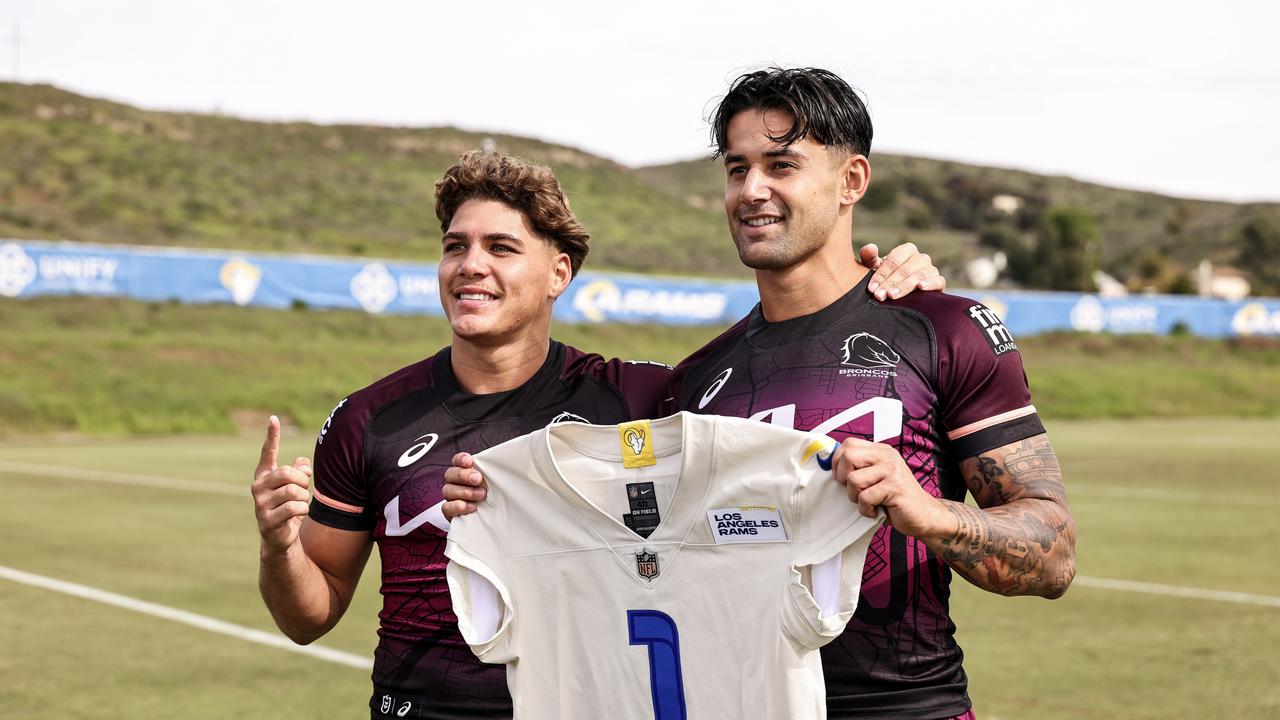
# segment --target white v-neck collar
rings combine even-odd
[[[672,436],[679,437],[680,472],[664,517],[648,538],[639,535],[590,499],[564,474],[551,448],[552,435],[574,447],[590,450],[589,455],[621,464],[616,426],[591,425],[582,423],[561,423],[548,426],[533,439],[532,452],[535,466],[546,481],[573,509],[595,536],[629,567],[634,564],[636,546],[648,548],[669,547],[672,553],[678,552],[701,515],[710,490],[713,456],[706,448],[714,447],[717,424],[714,417],[682,412],[675,415],[652,421],[650,428],[656,438],[665,438],[669,448]],[[656,584],[664,575],[645,580],[632,573],[636,579],[647,585]],[[672,453],[659,451],[658,456]]]

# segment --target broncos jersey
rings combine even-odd
[[[659,420],[642,420],[611,427],[560,423],[488,450],[474,459],[489,482],[489,496],[475,513],[455,520],[447,541],[448,579],[462,634],[483,661],[506,664],[517,718],[549,719],[680,720],[687,718],[757,718],[811,720],[826,717],[819,647],[836,637],[853,612],[870,534],[881,520],[860,516],[830,472],[831,440],[741,419],[682,413]]]
[[[316,442],[314,492],[310,515],[315,521],[340,529],[372,533],[381,558],[383,606],[373,672],[374,691],[370,703],[373,717],[446,718],[511,718],[512,709],[503,668],[480,663],[460,637],[449,601],[443,553],[447,526],[440,511],[444,473],[457,451],[476,453],[560,420],[614,423],[652,415],[670,370],[664,365],[610,361],[552,341],[546,362],[530,380],[513,391],[475,396],[462,390],[452,372],[449,349],[402,369],[342,400],[325,423]]]
[[[996,315],[976,301],[941,293],[917,293],[881,303],[866,292],[866,277],[848,294],[819,312],[780,322],[767,322],[758,306],[748,316],[676,367],[666,408],[741,417],[826,435],[836,440],[854,436],[895,446],[924,488],[935,496],[961,502],[967,493],[958,463],[982,452],[1044,432],[1033,406],[1016,344]],[[876,532],[867,558],[857,612],[840,638],[821,650],[832,718],[950,718],[970,708],[962,657],[949,614],[950,569],[920,542],[884,526]]]

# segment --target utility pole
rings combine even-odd
[[[20,23],[15,21],[13,27],[13,35],[3,39],[4,43],[12,46],[12,78],[15,83],[21,81],[21,47],[26,44],[26,40],[21,34],[20,27]]]

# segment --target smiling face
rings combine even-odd
[[[570,259],[535,232],[524,214],[499,201],[473,198],[462,203],[454,214],[442,241],[442,256],[438,271],[441,301],[456,337],[482,345],[499,345],[515,342],[525,334],[548,334],[554,300],[565,290],[571,278]]]
[[[752,108],[740,112],[729,122],[724,157],[726,172],[725,206],[730,230],[742,262],[749,267],[759,270],[778,270],[795,265],[817,252],[833,237],[841,211],[848,190],[842,182],[847,168],[838,154],[806,137],[785,146],[769,139],[786,133],[793,119],[784,111]]]

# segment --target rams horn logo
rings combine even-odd
[[[882,340],[875,336],[865,332],[852,335],[844,340],[842,364],[866,368],[888,368],[895,367],[901,360],[901,356]]]
[[[643,449],[645,438],[645,433],[641,430],[637,428],[633,428],[626,431],[624,435],[624,439],[636,455],[640,455]]]

